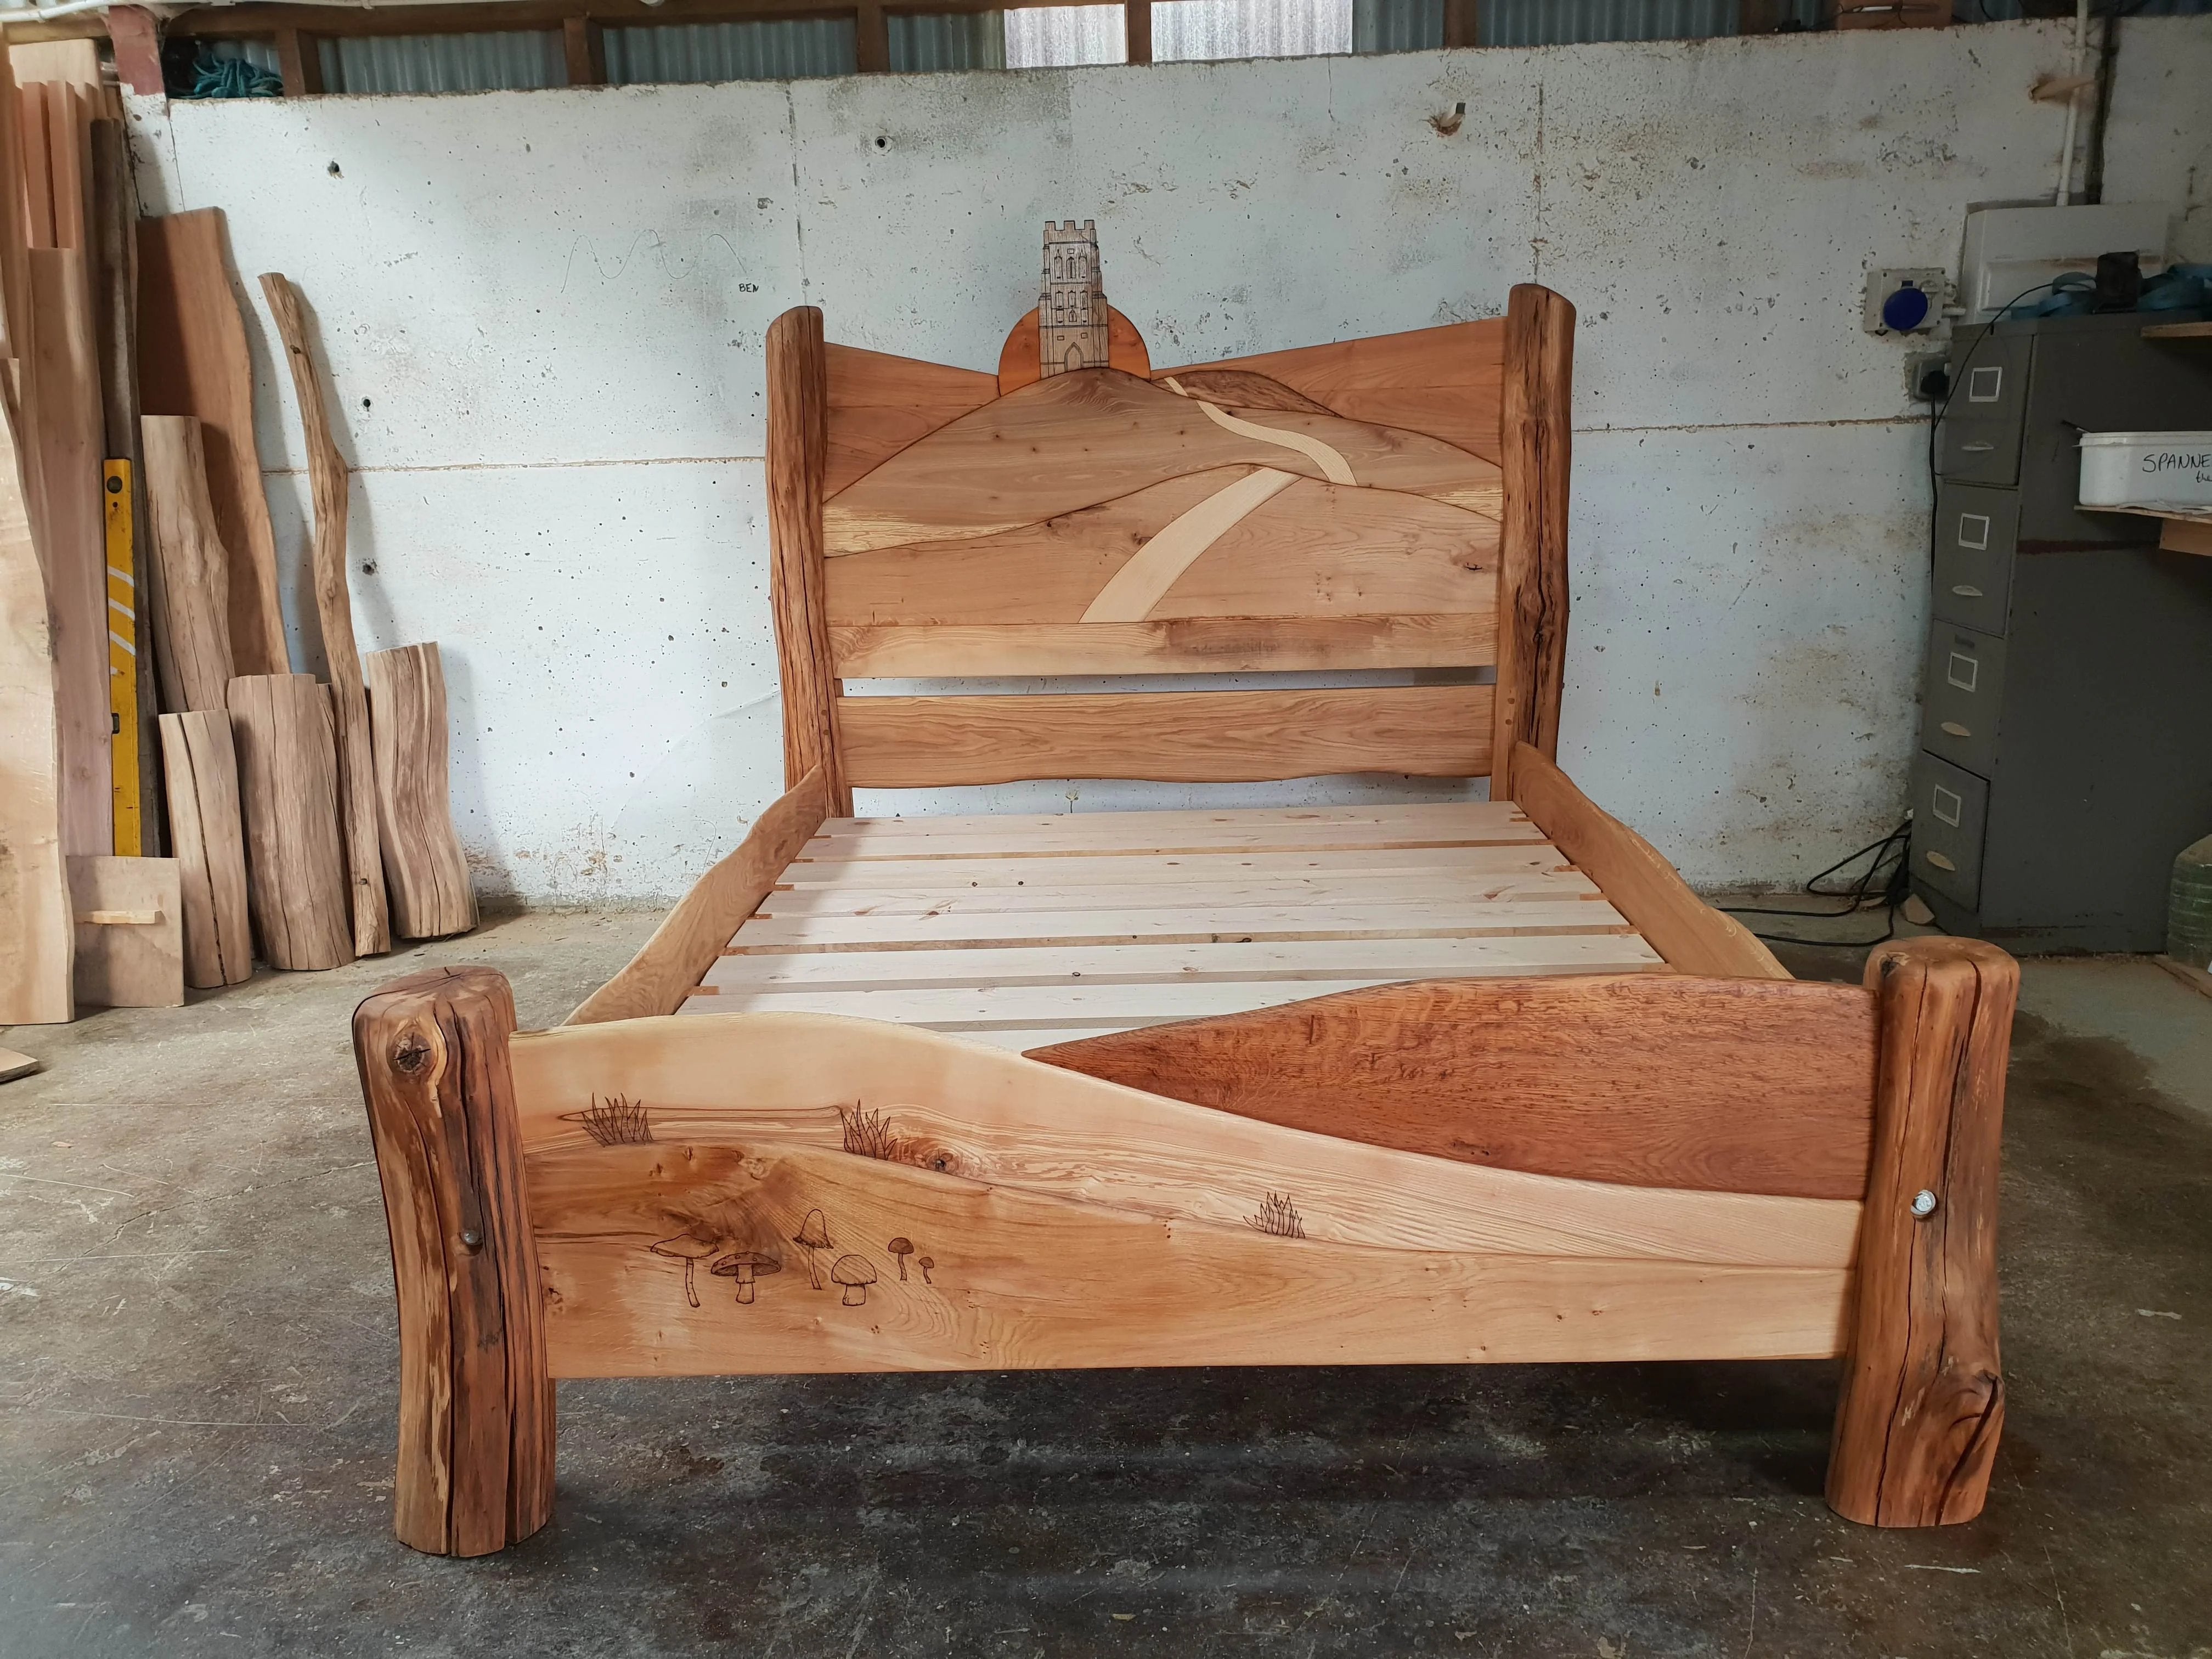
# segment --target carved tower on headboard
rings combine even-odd
[[[1063,224],[1048,221],[1045,229],[1038,326],[1041,376],[1049,377],[1076,369],[1107,367],[1109,349],[1107,306],[1103,296],[1095,221],[1085,221],[1079,228],[1072,221]]]

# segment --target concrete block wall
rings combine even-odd
[[[147,210],[225,208],[258,355],[259,434],[295,623],[304,613],[306,486],[296,414],[252,275],[285,270],[315,313],[355,477],[352,590],[364,647],[440,640],[452,696],[456,811],[485,895],[553,903],[665,900],[730,847],[781,785],[775,676],[766,595],[762,334],[787,305],[822,305],[832,339],[990,368],[1008,326],[1033,301],[1041,227],[1051,217],[1097,221],[1109,294],[1166,364],[1498,313],[1513,282],[1542,280],[1579,307],[1571,642],[1562,756],[1582,785],[1710,887],[1791,884],[1889,827],[1902,811],[1925,612],[1927,430],[1904,398],[1899,345],[1858,331],[1861,274],[1868,265],[1954,265],[1967,204],[2050,196],[2063,115],[2027,89],[2067,60],[2068,26],[2022,23],[1968,28],[1228,64],[446,96],[134,105],[131,116]],[[2168,203],[2185,251],[2212,258],[2212,19],[2129,21],[2110,142],[2107,198]],[[1261,789],[1051,784],[866,797],[864,811],[1447,795],[1455,787],[1323,779]],[[1428,119],[1463,102],[1465,121],[1447,138]]]

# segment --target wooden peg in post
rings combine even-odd
[[[1982,1510],[2004,1413],[1999,1354],[1995,1238],[2003,1088],[2020,969],[2009,955],[1982,941],[1932,937],[1882,946],[1869,961],[1865,981],[1877,996],[1878,1056],[1874,1156],[1861,1228],[1855,1305],[1826,1486],[1827,1503],[1846,1519],[1881,1527],[1917,1527],[1969,1522]]]
[[[353,1023],[356,1051],[390,1226],[401,1345],[398,1460],[395,1486],[395,1530],[403,1542],[428,1553],[471,1556],[490,1553],[533,1534],[552,1516],[556,1398],[548,1365],[538,1259],[526,1203],[508,1044],[516,1020],[508,982],[493,969],[474,967],[414,974],[386,985],[358,1006]]]

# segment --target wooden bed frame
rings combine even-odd
[[[2002,1419],[1993,1255],[1999,1128],[2017,965],[1986,944],[1923,939],[1878,949],[1862,987],[1800,982],[1559,770],[1572,307],[1524,285],[1504,319],[1154,374],[1135,331],[1115,314],[1109,368],[1039,374],[1035,316],[1016,329],[998,377],[824,344],[818,311],[788,312],[769,332],[769,507],[788,789],[624,969],[556,1030],[518,1032],[506,981],[485,968],[414,975],[365,1000],[353,1030],[391,1227],[403,1348],[397,1532],[419,1550],[474,1556],[528,1535],[551,1516],[555,1377],[1237,1364],[1382,1364],[1844,1357],[1827,1500],[1850,1519],[1890,1527],[1965,1522],[1980,1511]],[[1489,803],[854,820],[850,790],[1042,778],[1285,779],[1354,770],[1492,779]],[[1486,667],[1382,685],[1030,695],[850,696],[846,679]]]

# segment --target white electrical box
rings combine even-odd
[[[1863,296],[1863,329],[1879,337],[1895,334],[1936,335],[1948,337],[1948,319],[1943,313],[1951,298],[1948,273],[1937,268],[1888,268],[1869,270]]]
[[[2099,254],[2132,251],[2138,254],[2144,275],[2164,268],[2170,210],[2159,204],[1983,208],[1967,215],[1961,269],[1961,303],[1968,321],[1987,321],[2021,296],[2040,297],[2034,291],[2068,270],[2094,272]]]

